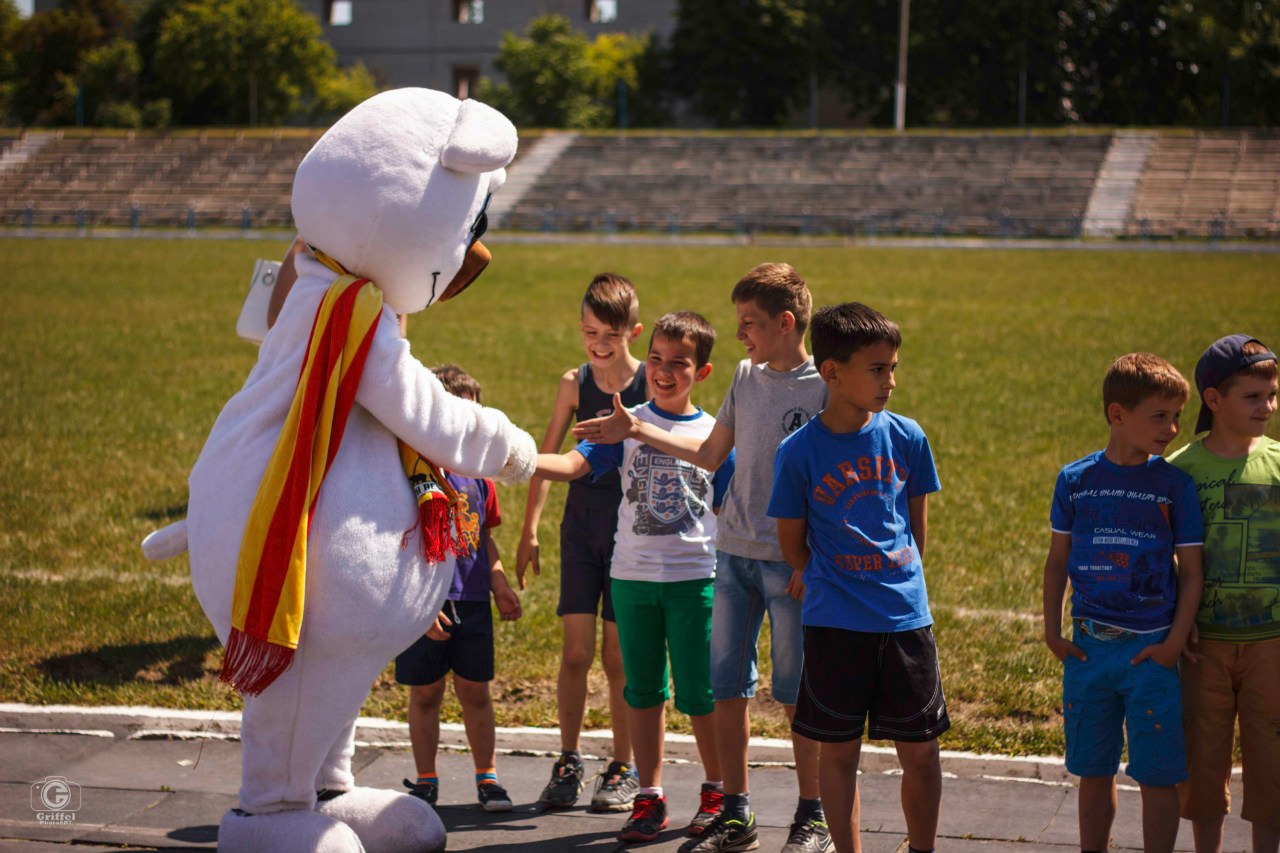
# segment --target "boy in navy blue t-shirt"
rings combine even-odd
[[[513,803],[496,775],[495,717],[489,688],[495,673],[494,627],[490,602],[491,596],[503,621],[514,621],[522,615],[519,596],[508,582],[490,531],[501,523],[495,487],[491,480],[470,478],[445,471],[447,481],[458,494],[454,520],[456,537],[464,552],[457,556],[453,579],[444,609],[428,633],[395,658],[395,680],[410,687],[408,719],[411,745],[417,771],[416,781],[403,780],[410,793],[435,806],[440,791],[436,764],[440,733],[440,710],[446,687],[446,676],[452,670],[455,692],[460,704],[474,764],[477,799],[486,812],[510,811]],[[478,382],[456,365],[444,365],[432,369],[448,392],[479,403],[481,390]]]
[[[1111,434],[1106,448],[1066,465],[1058,476],[1051,513],[1052,539],[1045,567],[1043,600],[1046,643],[1064,665],[1063,694],[1067,770],[1081,777],[1079,792],[1080,847],[1084,851],[1106,851],[1115,809],[1115,779],[1127,729],[1130,761],[1126,771],[1142,787],[1144,850],[1154,853],[1174,850],[1179,818],[1176,784],[1187,779],[1177,662],[1186,645],[1202,592],[1203,523],[1193,479],[1160,457],[1177,434],[1181,412],[1189,396],[1188,382],[1167,361],[1147,353],[1132,353],[1114,361],[1103,382],[1103,403]],[[1063,603],[1068,578],[1071,582],[1074,643],[1061,636]]]
[[[926,538],[926,496],[941,489],[928,441],[915,421],[884,410],[894,389],[901,335],[895,323],[863,304],[847,303],[818,310],[811,321],[813,360],[828,389],[828,407],[782,442],[775,457],[774,487],[767,514],[777,520],[779,543],[789,565],[803,576],[804,666],[793,724],[794,732],[822,743],[819,763],[820,792],[836,853],[854,853],[858,829],[853,820],[857,771],[862,735],[894,741],[903,770],[902,803],[912,852],[934,850],[941,793],[941,773],[937,737],[950,727],[942,689],[922,567]]]

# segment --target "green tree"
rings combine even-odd
[[[159,87],[171,99],[177,120],[191,124],[279,124],[298,110],[304,95],[314,92],[332,73],[335,54],[323,39],[319,23],[293,0],[190,0],[174,7],[162,20],[156,42],[154,66]]]
[[[22,124],[53,124],[73,121],[75,117],[75,89],[82,57],[89,50],[121,36],[128,22],[128,7],[119,0],[65,0],[57,9],[35,14],[9,28],[9,60],[16,76],[11,79],[10,107],[12,117]],[[67,90],[73,92],[70,101],[66,97]]]
[[[680,94],[689,98],[696,112],[719,126],[778,126],[784,124],[793,109],[807,102],[810,73],[815,70],[814,38],[803,0],[740,0],[730,3],[710,3],[699,0],[678,0],[677,21],[671,44],[672,78],[690,88]]]
[[[336,68],[326,77],[318,83],[310,115],[312,120],[321,123],[332,122],[363,101],[377,93],[378,88],[374,78],[362,62],[345,69]]]
[[[137,95],[137,82],[142,63],[135,44],[123,38],[118,38],[110,42],[90,49],[82,56],[78,71],[78,80],[87,113],[93,124],[135,126],[140,122],[140,113],[133,122],[121,118],[131,115],[130,111],[122,109],[123,105],[133,105]]]
[[[1190,81],[1179,94],[1179,120],[1209,126],[1224,124],[1273,126],[1280,118],[1280,6],[1276,3],[1240,3],[1227,0],[1182,0],[1166,6],[1178,60],[1190,75]]]
[[[588,43],[584,35],[574,31],[566,18],[558,15],[545,15],[532,20],[523,38],[511,32],[504,33],[494,67],[505,76],[505,82],[496,84],[484,81],[479,88],[478,98],[505,112],[517,125],[540,127],[595,127],[603,122],[603,116],[594,100],[592,75],[586,56]]]

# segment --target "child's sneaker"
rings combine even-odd
[[[782,853],[832,853],[835,848],[826,823],[815,818],[802,818],[798,816],[790,828],[788,839],[782,849]]]
[[[480,805],[487,812],[504,812],[512,810],[513,804],[507,792],[499,783],[490,781],[477,786],[477,794]]]
[[[589,809],[592,813],[625,811],[630,808],[640,787],[634,772],[624,763],[615,761],[602,770],[598,776]]]
[[[677,853],[731,853],[754,850],[759,847],[758,836],[754,812],[750,814],[746,822],[725,817],[722,813],[709,825],[701,836],[692,838],[680,846]]]
[[[688,836],[701,836],[713,822],[723,812],[723,792],[722,788],[704,782],[701,787],[699,808],[693,817],[687,831]]]
[[[585,769],[581,761],[563,757],[554,764],[551,778],[540,795],[539,802],[550,808],[569,808],[575,804],[578,796],[585,787]]]
[[[669,825],[665,798],[643,793],[635,795],[632,807],[632,812],[619,834],[619,839],[623,841],[652,841]]]
[[[412,782],[407,779],[403,779],[403,784],[408,790],[409,795],[416,797],[423,800],[433,807],[436,805],[438,794],[438,785],[434,783],[420,783]]]

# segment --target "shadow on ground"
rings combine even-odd
[[[174,685],[201,679],[217,671],[206,669],[204,662],[208,653],[220,645],[214,635],[184,635],[167,641],[104,646],[71,654],[48,657],[36,665],[54,681],[77,683],[120,684],[138,681]]]

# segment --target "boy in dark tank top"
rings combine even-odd
[[[587,697],[588,675],[595,656],[597,612],[603,621],[601,657],[608,684],[614,760],[599,773],[591,803],[591,811],[628,811],[639,787],[632,764],[631,738],[627,721],[622,660],[610,593],[610,569],[621,494],[620,475],[615,471],[594,481],[589,476],[570,483],[560,530],[561,560],[560,595],[557,611],[563,622],[563,646],[556,691],[563,751],[539,800],[549,808],[571,808],[587,783],[579,744]],[[628,349],[643,331],[638,319],[638,298],[633,284],[623,276],[604,272],[593,279],[582,301],[580,326],[587,362],[562,374],[540,452],[558,453],[572,422],[611,414],[615,392],[627,407],[648,401],[644,366]],[[530,485],[516,562],[520,588],[525,588],[527,568],[540,575],[537,529],[551,482],[534,477]]]

